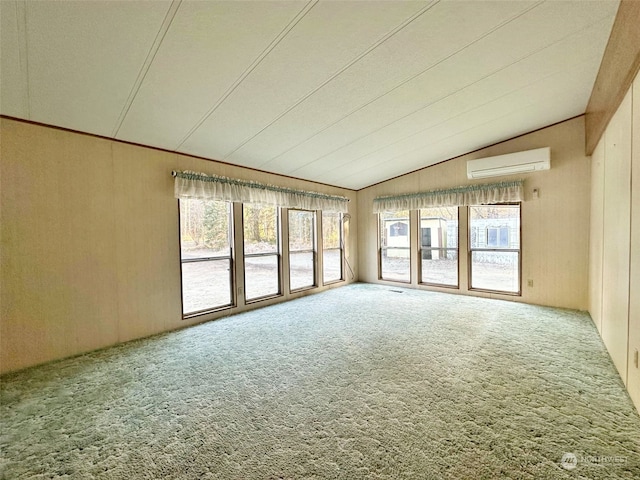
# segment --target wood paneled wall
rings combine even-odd
[[[628,391],[640,413],[640,365],[638,365],[640,353],[640,74],[635,77],[632,93],[632,128],[631,205],[631,231],[630,250],[629,309],[627,387]]]
[[[592,159],[593,164],[591,214],[590,285],[590,313],[600,332],[609,353],[636,406],[640,412],[640,370],[635,361],[635,352],[640,349],[640,284],[640,130],[640,77],[638,76],[609,123],[595,150]]]
[[[178,204],[173,195],[172,170],[192,170],[346,196],[351,199],[349,211],[353,218],[357,217],[355,192],[186,156],[3,118],[0,124],[2,142],[0,154],[1,210],[0,372],[7,372],[181,327],[323,290],[323,287],[245,306],[241,303],[231,310],[182,321],[178,212]],[[357,224],[350,222],[347,244],[351,264],[356,266]]]
[[[588,272],[589,198],[590,169],[589,160],[584,154],[584,116],[573,119],[395,179],[358,191],[359,259],[360,280],[375,283],[390,283],[378,280],[377,243],[377,218],[373,211],[373,200],[376,196],[408,193],[478,183],[485,183],[513,179],[519,177],[500,177],[477,181],[467,180],[465,164],[468,160],[544,147],[551,147],[551,170],[525,174],[525,200],[522,205],[522,297],[517,297],[472,291],[468,289],[467,274],[468,268],[466,226],[468,221],[466,208],[460,209],[460,288],[456,290],[417,285],[417,275],[412,275],[412,287],[491,297],[537,304],[587,310]],[[417,271],[419,259],[414,254],[413,269]],[[532,189],[539,189],[539,198],[533,198]],[[533,287],[526,286],[528,279],[533,281]],[[411,243],[417,248],[417,240]]]

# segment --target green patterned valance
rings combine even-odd
[[[349,199],[345,197],[295,189],[214,175],[210,175],[189,171],[173,172],[175,179],[174,192],[175,198],[182,198],[205,199],[279,206],[283,207],[347,213],[347,206]]]
[[[457,206],[491,204],[517,202],[524,200],[524,180],[513,181],[488,184],[462,186],[453,188],[389,196],[376,197],[373,202],[373,209],[374,213],[392,210],[408,210],[441,206]]]

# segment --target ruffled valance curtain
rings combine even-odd
[[[443,206],[460,206],[518,202],[524,200],[524,180],[504,182],[490,184],[472,185],[453,188],[390,196],[383,196],[375,198],[373,202],[374,214],[390,210],[411,210],[423,208]]]
[[[331,212],[347,213],[347,206],[349,199],[345,197],[287,188],[250,181],[241,180],[189,171],[173,172],[175,177],[174,194],[176,198],[184,198],[208,200],[216,200],[258,204],[310,210],[320,210]]]

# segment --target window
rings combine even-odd
[[[509,248],[509,225],[504,226],[496,227],[487,227],[487,246],[494,247]]]
[[[180,209],[180,228],[183,316],[190,316],[204,313],[233,305],[232,286],[232,241],[231,206],[230,202],[184,199],[179,201]]]
[[[341,213],[329,212],[322,212],[323,253],[323,283],[327,284],[335,281],[339,281],[343,279],[343,273],[342,269],[343,263],[343,251],[342,246],[343,242],[342,217]]]
[[[243,218],[245,298],[249,301],[280,294],[280,261],[279,246],[280,242],[278,209],[274,206],[265,206],[249,204],[243,204]]]
[[[396,211],[384,212],[379,214],[379,253],[380,279],[404,282],[410,282],[410,226],[409,211],[405,210],[403,211]]]
[[[470,228],[469,232],[470,258],[470,288],[475,289],[520,294],[520,204],[517,205],[487,205],[470,207]]]
[[[288,210],[289,247],[290,279],[290,291],[316,286],[315,277],[315,212],[311,211],[293,210]]]
[[[421,260],[420,283],[458,287],[458,207],[435,207],[420,210],[420,256]]]

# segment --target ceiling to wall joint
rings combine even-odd
[[[170,0],[114,2],[109,0],[85,2],[28,2],[0,1],[2,28],[0,113],[4,115],[317,182],[356,190],[585,113],[588,101],[618,8],[619,0],[518,1],[459,2],[430,0],[307,1],[287,0],[254,2]]]

